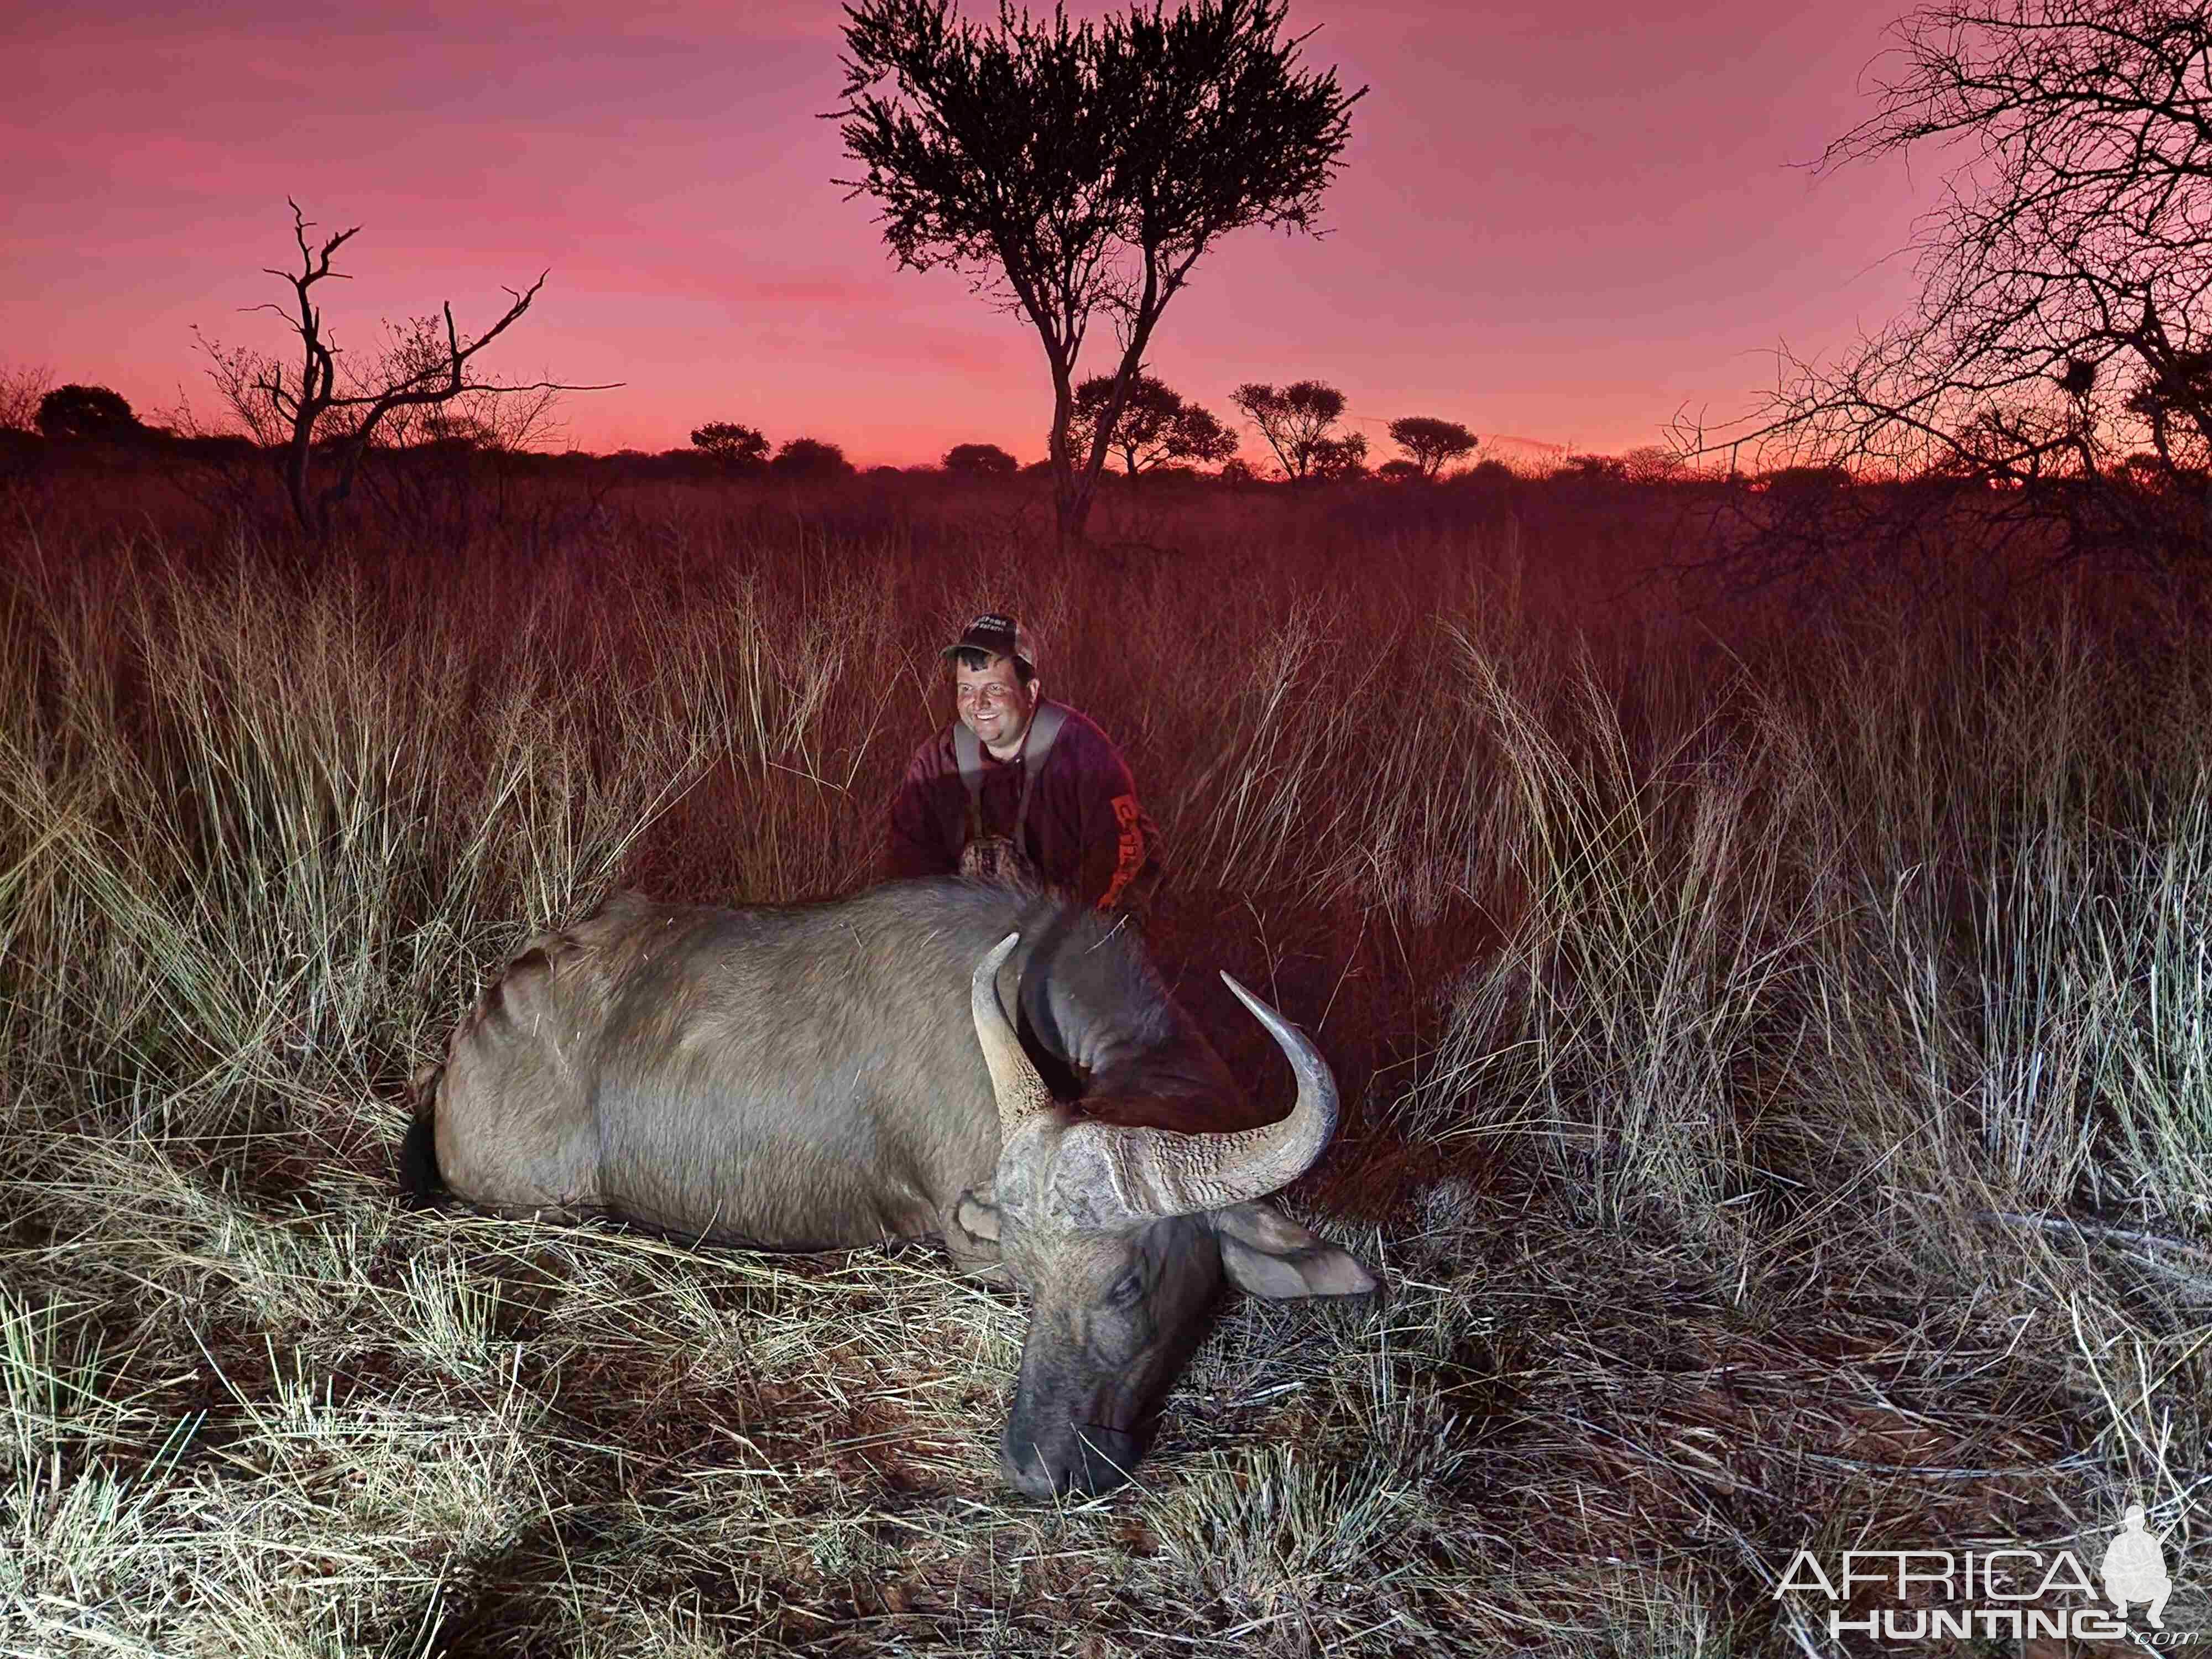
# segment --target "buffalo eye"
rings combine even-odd
[[[1117,1279],[1108,1292],[1106,1300],[1114,1308],[1126,1308],[1139,1300],[1145,1290],[1145,1280],[1140,1270],[1132,1269]]]

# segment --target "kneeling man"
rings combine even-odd
[[[1102,729],[1080,711],[1042,697],[1034,640],[1011,614],[992,611],[977,617],[942,655],[953,662],[956,719],[918,749],[892,803],[888,873],[894,878],[957,873],[1062,892],[1089,907],[1109,912],[1127,905],[1135,883],[1154,859],[1158,831],[1139,803],[1128,767]]]

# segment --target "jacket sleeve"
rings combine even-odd
[[[885,870],[890,879],[956,873],[959,866],[959,848],[945,846],[943,826],[933,802],[941,781],[937,738],[933,738],[917,750],[892,800]]]
[[[1102,738],[1085,744],[1077,805],[1082,846],[1078,886],[1078,897],[1084,905],[1110,912],[1119,904],[1127,886],[1143,867],[1148,851],[1142,829],[1144,820],[1132,776],[1120,753]]]

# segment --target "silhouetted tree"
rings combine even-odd
[[[690,433],[691,445],[731,470],[742,471],[758,467],[765,464],[770,446],[763,434],[754,428],[732,422],[719,422],[706,423]]]
[[[1318,380],[1301,380],[1279,389],[1267,383],[1246,383],[1231,393],[1231,402],[1253,422],[1274,453],[1285,477],[1296,481],[1318,475],[1322,462],[1341,466],[1341,451],[1324,447],[1340,441],[1332,437],[1332,430],[1345,411],[1346,401],[1343,392]],[[1364,460],[1366,440],[1359,436],[1357,459]]]
[[[1802,465],[1780,467],[1762,475],[1755,481],[1757,487],[1770,494],[1806,495],[1827,493],[1851,486],[1852,476],[1844,469],[1835,466]]]
[[[1368,444],[1365,435],[1352,432],[1341,437],[1321,439],[1312,445],[1310,454],[1310,477],[1320,482],[1344,482],[1365,477]]]
[[[146,430],[123,395],[104,386],[68,384],[45,393],[39,401],[34,419],[39,431],[51,441],[125,441],[145,435]]]
[[[0,365],[0,430],[28,433],[37,430],[38,408],[52,386],[52,371],[43,367]]]
[[[1388,430],[1390,440],[1406,452],[1424,478],[1435,479],[1445,465],[1474,452],[1480,440],[1462,424],[1434,417],[1408,416],[1390,422]]]
[[[2139,489],[2155,492],[2172,487],[2172,470],[2164,459],[2154,453],[2137,452],[2130,454],[2120,464],[2120,473],[2130,483]]]
[[[1626,480],[1626,466],[1621,457],[1589,453],[1571,453],[1564,457],[1553,477],[1565,481],[1589,483],[1618,483]]]
[[[1156,459],[1142,465],[1156,467],[1169,464],[1224,463],[1236,453],[1239,442],[1236,434],[1217,416],[1200,405],[1187,402],[1175,419],[1167,435],[1164,459]]]
[[[957,20],[950,0],[860,0],[847,8],[843,143],[866,173],[845,183],[883,204],[886,238],[902,265],[919,270],[948,263],[969,272],[978,288],[1028,316],[1044,348],[1054,393],[1048,444],[1061,544],[1080,538],[1114,428],[1165,308],[1204,252],[1221,235],[1251,224],[1311,229],[1347,138],[1352,103],[1334,74],[1298,72],[1298,40],[1280,40],[1283,0],[1191,0],[1170,15],[1158,5],[1073,26],[1059,9],[1046,21],[1002,6],[994,27]],[[1121,350],[1115,386],[1085,454],[1071,448],[1077,362],[1095,315],[1112,318]]]
[[[275,358],[246,349],[229,350],[202,337],[217,390],[250,435],[265,447],[281,447],[283,479],[297,521],[316,540],[327,538],[336,510],[349,498],[367,453],[395,426],[465,396],[489,401],[538,393],[532,424],[542,418],[551,393],[599,388],[543,381],[519,384],[471,380],[469,362],[526,313],[545,281],[544,273],[526,291],[507,290],[512,303],[492,325],[465,342],[446,303],[439,319],[422,318],[388,329],[388,346],[362,372],[340,373],[338,349],[313,298],[314,286],[332,276],[331,257],[360,230],[351,227],[312,246],[307,234],[313,223],[290,198],[301,264],[298,271],[266,270],[293,287],[293,311],[273,304],[253,309],[276,312],[300,341],[300,367],[290,373]],[[331,476],[318,486],[313,471],[319,459]]]
[[[1109,451],[1121,455],[1130,478],[1170,461],[1224,461],[1237,451],[1237,438],[1207,410],[1191,403],[1152,376],[1140,374],[1127,392],[1109,441]],[[1087,453],[1117,389],[1117,380],[1109,375],[1089,378],[1077,388],[1075,410],[1070,425],[1070,445],[1079,453]]]
[[[945,472],[960,475],[986,477],[1012,477],[1019,469],[1015,457],[999,447],[982,443],[964,443],[951,447],[943,458],[942,465]]]
[[[2212,543],[2212,514],[2196,489],[2174,492],[2192,503],[2191,518],[2146,519],[2136,509],[2140,491],[2114,490],[2113,514],[2084,515],[2085,489],[2134,453],[2152,453],[2179,486],[2212,461],[2212,10],[2199,0],[1972,0],[1919,7],[1892,27],[1896,67],[1877,82],[1878,108],[1823,151],[1822,169],[1942,145],[1950,163],[1942,204],[1916,230],[1921,295],[1914,309],[1824,368],[1783,353],[1778,388],[1752,419],[1722,431],[1706,450],[1751,447],[1759,464],[1840,465],[1863,475],[1967,478],[2022,491],[2017,503],[2063,526],[2068,551],[2082,551],[2107,531],[2109,545],[2200,551]]]
[[[809,437],[796,437],[783,443],[769,464],[770,470],[779,477],[796,480],[811,480],[849,476],[854,470],[837,444]]]
[[[467,387],[445,401],[397,404],[389,410],[364,447],[357,476],[358,489],[398,535],[418,544],[459,550],[514,505],[522,456],[550,436],[557,426],[558,392],[548,387],[497,392]],[[441,374],[448,343],[442,318],[418,315],[400,322],[384,321],[380,349],[349,364],[351,384],[388,386]]]
[[[1681,481],[1688,469],[1684,457],[1670,447],[1662,445],[1645,445],[1631,448],[1621,459],[1623,476],[1629,483],[1661,484]]]
[[[1375,475],[1379,480],[1393,483],[1403,483],[1424,480],[1428,477],[1416,463],[1409,459],[1396,459],[1385,463],[1376,470]]]
[[[2212,410],[2212,350],[2177,350],[2142,377],[2126,398],[2124,408],[2142,422],[2151,442],[2153,457],[2170,475],[2202,470],[2212,455],[2212,444],[2203,423],[2206,412]]]

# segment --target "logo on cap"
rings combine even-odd
[[[945,647],[940,654],[949,657],[963,649],[975,649],[992,654],[1016,657],[1034,671],[1036,665],[1034,641],[1013,615],[988,611],[975,617],[955,643]]]

